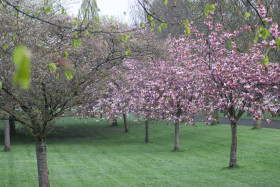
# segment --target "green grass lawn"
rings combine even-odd
[[[47,149],[50,185],[56,187],[89,187],[102,186],[106,187],[125,186],[165,186],[169,187],[178,186],[190,187],[205,186],[239,186],[264,186],[275,187],[280,185],[280,131],[276,129],[251,130],[250,126],[238,126],[238,160],[239,168],[227,169],[229,157],[231,137],[230,126],[226,125],[208,126],[199,123],[197,127],[181,125],[180,130],[180,152],[172,152],[173,147],[174,125],[151,124],[150,137],[151,143],[144,144],[144,123],[136,124],[130,118],[130,133],[123,133],[123,125],[119,119],[119,127],[110,127],[104,122],[97,123],[93,120],[74,120],[70,117],[58,121],[54,131],[47,140]],[[37,169],[35,155],[35,148],[32,138],[24,136],[25,131],[21,127],[19,135],[11,138],[11,152],[0,151],[0,186],[13,187],[29,187],[38,186],[37,177]],[[0,140],[4,139],[3,134],[3,126],[1,122],[0,132],[1,130]],[[0,145],[3,148],[3,141]]]

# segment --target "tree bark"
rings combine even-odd
[[[145,123],[146,136],[145,137],[145,143],[149,143],[149,120],[146,120]]]
[[[10,135],[13,136],[17,134],[16,132],[15,121],[12,117],[9,117],[10,132]]]
[[[114,119],[112,123],[112,126],[118,126],[117,119]]]
[[[220,124],[219,123],[219,110],[215,110],[213,114],[213,117],[215,120],[211,122],[211,126],[216,125]]]
[[[232,142],[231,147],[230,158],[229,167],[227,168],[235,168],[233,167],[237,166],[237,159],[236,155],[237,149],[237,122],[235,122],[231,121],[231,125],[232,137]]]
[[[9,120],[4,120],[4,151],[6,152],[10,151],[10,133]]]
[[[175,122],[175,138],[174,147],[174,151],[178,151],[179,149],[179,122]]]
[[[258,120],[254,121],[253,129],[261,129],[262,127],[262,119],[256,119]]]
[[[127,119],[127,115],[125,114],[123,114],[124,124],[126,134],[129,130],[128,129]]]
[[[38,173],[39,187],[48,187],[50,186],[48,176],[49,173],[47,165],[46,145],[46,138],[36,137],[36,141],[35,143],[36,147],[36,151],[37,165]]]

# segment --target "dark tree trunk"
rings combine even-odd
[[[9,120],[4,120],[4,151],[6,152],[10,151],[10,133]]]
[[[254,121],[253,129],[261,129],[262,127],[262,119],[257,119],[259,120]]]
[[[237,166],[237,159],[236,155],[237,149],[237,122],[235,122],[231,121],[231,125],[232,137],[232,142],[231,146],[230,157],[229,168],[235,168],[233,167]]]
[[[175,139],[174,146],[174,151],[178,151],[179,149],[179,122],[175,122],[175,134],[174,138],[175,136],[174,141]]]
[[[145,123],[146,136],[145,137],[145,143],[149,143],[149,120],[146,120]]]
[[[15,118],[14,120],[11,116],[9,119],[10,131],[10,135],[13,136],[17,134],[16,131],[15,122]]]
[[[217,110],[215,110],[213,114],[213,117],[215,120],[211,122],[211,125],[218,125],[219,123],[219,111]]]
[[[48,187],[50,186],[48,176],[49,173],[47,165],[46,145],[46,139],[44,138],[36,137],[36,141],[35,143],[36,147],[36,151],[37,165],[38,173],[39,187]]]
[[[118,126],[117,119],[113,119],[112,126]]]
[[[123,114],[124,124],[126,134],[129,130],[128,129],[127,119],[127,115],[125,114]]]

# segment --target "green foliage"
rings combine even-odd
[[[127,40],[127,35],[125,33],[121,39],[121,41],[126,42]]]
[[[88,32],[90,31],[86,30],[85,29],[84,36],[86,36],[90,33]]]
[[[52,7],[48,6],[45,11],[47,13],[51,12],[51,8]]]
[[[167,26],[167,23],[163,22],[162,24],[161,22],[161,26],[164,30]]]
[[[0,2],[0,8],[4,7],[3,6],[2,2],[1,4]]]
[[[73,77],[72,73],[69,71],[65,71],[65,75],[67,78],[67,79],[71,80]]]
[[[189,27],[185,29],[185,34],[188,35],[190,34],[190,28]]]
[[[268,29],[264,28],[264,30],[262,32],[263,39],[268,39],[266,38],[270,36],[270,31]]]
[[[74,36],[76,38],[78,38],[78,33],[79,32],[75,31]]]
[[[251,15],[248,11],[246,14],[245,12],[244,19],[247,20]]]
[[[25,89],[30,87],[30,68],[31,56],[31,52],[24,46],[17,46],[14,51],[12,57],[12,59],[15,65],[16,69],[16,71],[13,78],[14,83],[19,84],[21,88]]]
[[[128,56],[132,55],[131,54],[131,52],[132,51],[129,50],[125,51],[125,54]]]
[[[269,60],[268,55],[265,55],[265,57],[262,62],[263,65],[266,66],[268,65]]]
[[[140,27],[142,28],[145,27],[144,23],[140,23]]]
[[[152,21],[154,19],[152,15],[148,15],[148,19]]]
[[[61,14],[64,15],[66,15],[67,14],[65,9],[62,9],[62,10]]]
[[[214,13],[215,7],[215,5],[213,4],[209,5],[206,5],[205,11],[204,12],[206,18],[210,12],[213,13]]]
[[[151,27],[155,27],[155,22],[153,22],[155,21],[151,22]]]
[[[55,64],[56,63],[50,63],[49,67],[50,71],[51,71],[55,72],[57,68]]]
[[[280,49],[280,40],[278,39],[276,39],[276,44],[278,49]]]
[[[158,32],[162,32],[162,27],[160,25],[158,28]]]
[[[163,0],[163,2],[166,6],[168,2],[168,0]]]
[[[75,18],[74,22],[74,26],[76,26],[77,28],[78,24],[78,18]]]
[[[68,58],[68,56],[69,56],[67,51],[63,51],[65,52],[63,54],[64,58]]]
[[[2,82],[0,80],[0,92],[2,88]]]
[[[4,50],[7,50],[8,49],[8,45],[6,43],[3,47]]]
[[[189,27],[189,20],[187,19],[184,20],[184,25],[185,27]]]

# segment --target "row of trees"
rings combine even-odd
[[[230,22],[226,13],[219,12],[214,14],[214,10],[219,10],[222,6],[215,4],[206,6],[204,22],[198,23],[189,20],[184,17],[165,21],[163,16],[158,15],[150,6],[158,6],[154,4],[144,4],[149,1],[139,2],[147,16],[147,23],[153,27],[157,24],[164,30],[169,28],[174,22],[187,34],[183,35],[177,34],[171,35],[165,40],[155,40],[156,36],[149,28],[131,29],[123,25],[122,27],[95,19],[93,2],[84,3],[80,18],[73,18],[65,15],[65,10],[56,4],[42,4],[38,10],[29,10],[26,1],[15,4],[9,1],[3,0],[1,10],[1,44],[1,76],[0,107],[3,117],[12,116],[30,130],[35,140],[39,182],[39,186],[49,186],[46,152],[46,137],[51,131],[56,118],[60,116],[68,109],[75,107],[77,113],[82,116],[105,115],[112,121],[122,114],[125,119],[127,115],[132,113],[139,118],[145,118],[147,131],[145,141],[149,141],[148,133],[149,121],[154,120],[174,121],[175,131],[175,139],[174,150],[179,150],[179,124],[183,122],[187,124],[193,124],[193,115],[204,113],[208,121],[214,120],[212,116],[215,111],[221,111],[231,120],[232,140],[229,169],[236,166],[236,160],[237,138],[236,134],[237,122],[244,112],[248,111],[257,119],[263,118],[263,113],[267,110],[274,116],[279,108],[280,84],[280,70],[279,63],[269,62],[270,53],[276,59],[279,46],[279,36],[278,25],[267,16],[265,6],[261,4],[257,6],[257,14],[265,24],[261,27],[246,24],[236,30],[228,28],[225,22]],[[16,78],[21,72],[20,65],[29,63],[33,61],[30,71],[26,70],[30,77],[31,82]],[[246,50],[240,41],[245,34],[257,31],[258,43],[246,43]],[[21,86],[30,88],[22,89],[13,82],[19,82]],[[191,1],[196,8],[199,1]],[[216,19],[220,13],[222,17],[221,22]],[[163,1],[168,5],[175,2]],[[15,70],[19,72],[13,78]]]

